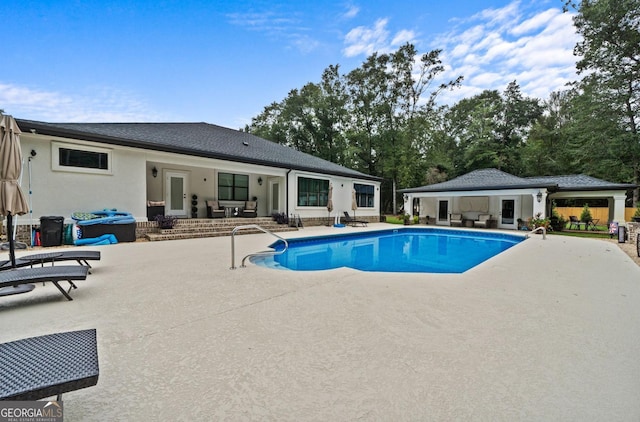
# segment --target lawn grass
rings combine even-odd
[[[547,234],[552,235],[569,236],[573,237],[590,238],[609,238],[610,234],[606,231],[593,231],[555,231],[547,232]]]

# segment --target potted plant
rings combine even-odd
[[[162,229],[173,229],[174,226],[177,219],[177,218],[173,216],[169,216],[161,215],[162,214],[155,216],[155,220],[157,223],[159,228]]]
[[[530,230],[533,230],[539,227],[543,227],[548,231],[551,223],[549,218],[541,218],[541,213],[537,213],[535,217],[529,218],[528,221],[527,225]]]
[[[632,220],[635,222],[640,222],[640,202],[639,202],[636,208],[634,215],[632,216]]]

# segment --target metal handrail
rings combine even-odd
[[[268,251],[260,252],[249,254],[244,257],[241,262],[241,267],[244,268],[246,259],[252,256],[273,256],[281,254],[285,252],[288,248],[288,244],[287,240],[260,226],[255,224],[237,226],[232,230],[231,237],[231,269],[236,269],[235,264],[235,244],[234,239],[236,232],[242,229],[257,229],[267,234],[269,234],[283,241],[285,246],[283,250],[279,251]]]
[[[542,230],[543,236],[543,240],[547,239],[546,238],[546,228],[542,226],[541,226],[534,229],[526,234],[526,238],[528,238],[530,234],[533,234],[538,231]]]

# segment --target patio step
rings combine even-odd
[[[184,239],[212,237],[226,236],[230,236],[232,232],[237,226],[250,225],[254,224],[272,232],[277,232],[296,231],[298,228],[278,224],[271,218],[266,217],[262,218],[234,218],[212,219],[180,219],[176,221],[173,229],[159,229],[155,232],[146,233],[145,238],[150,241],[158,241]],[[262,233],[257,229],[244,229],[237,232],[237,234],[249,234]]]

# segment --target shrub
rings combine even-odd
[[[588,204],[585,204],[582,211],[580,216],[580,220],[583,222],[588,222],[593,220]]]

